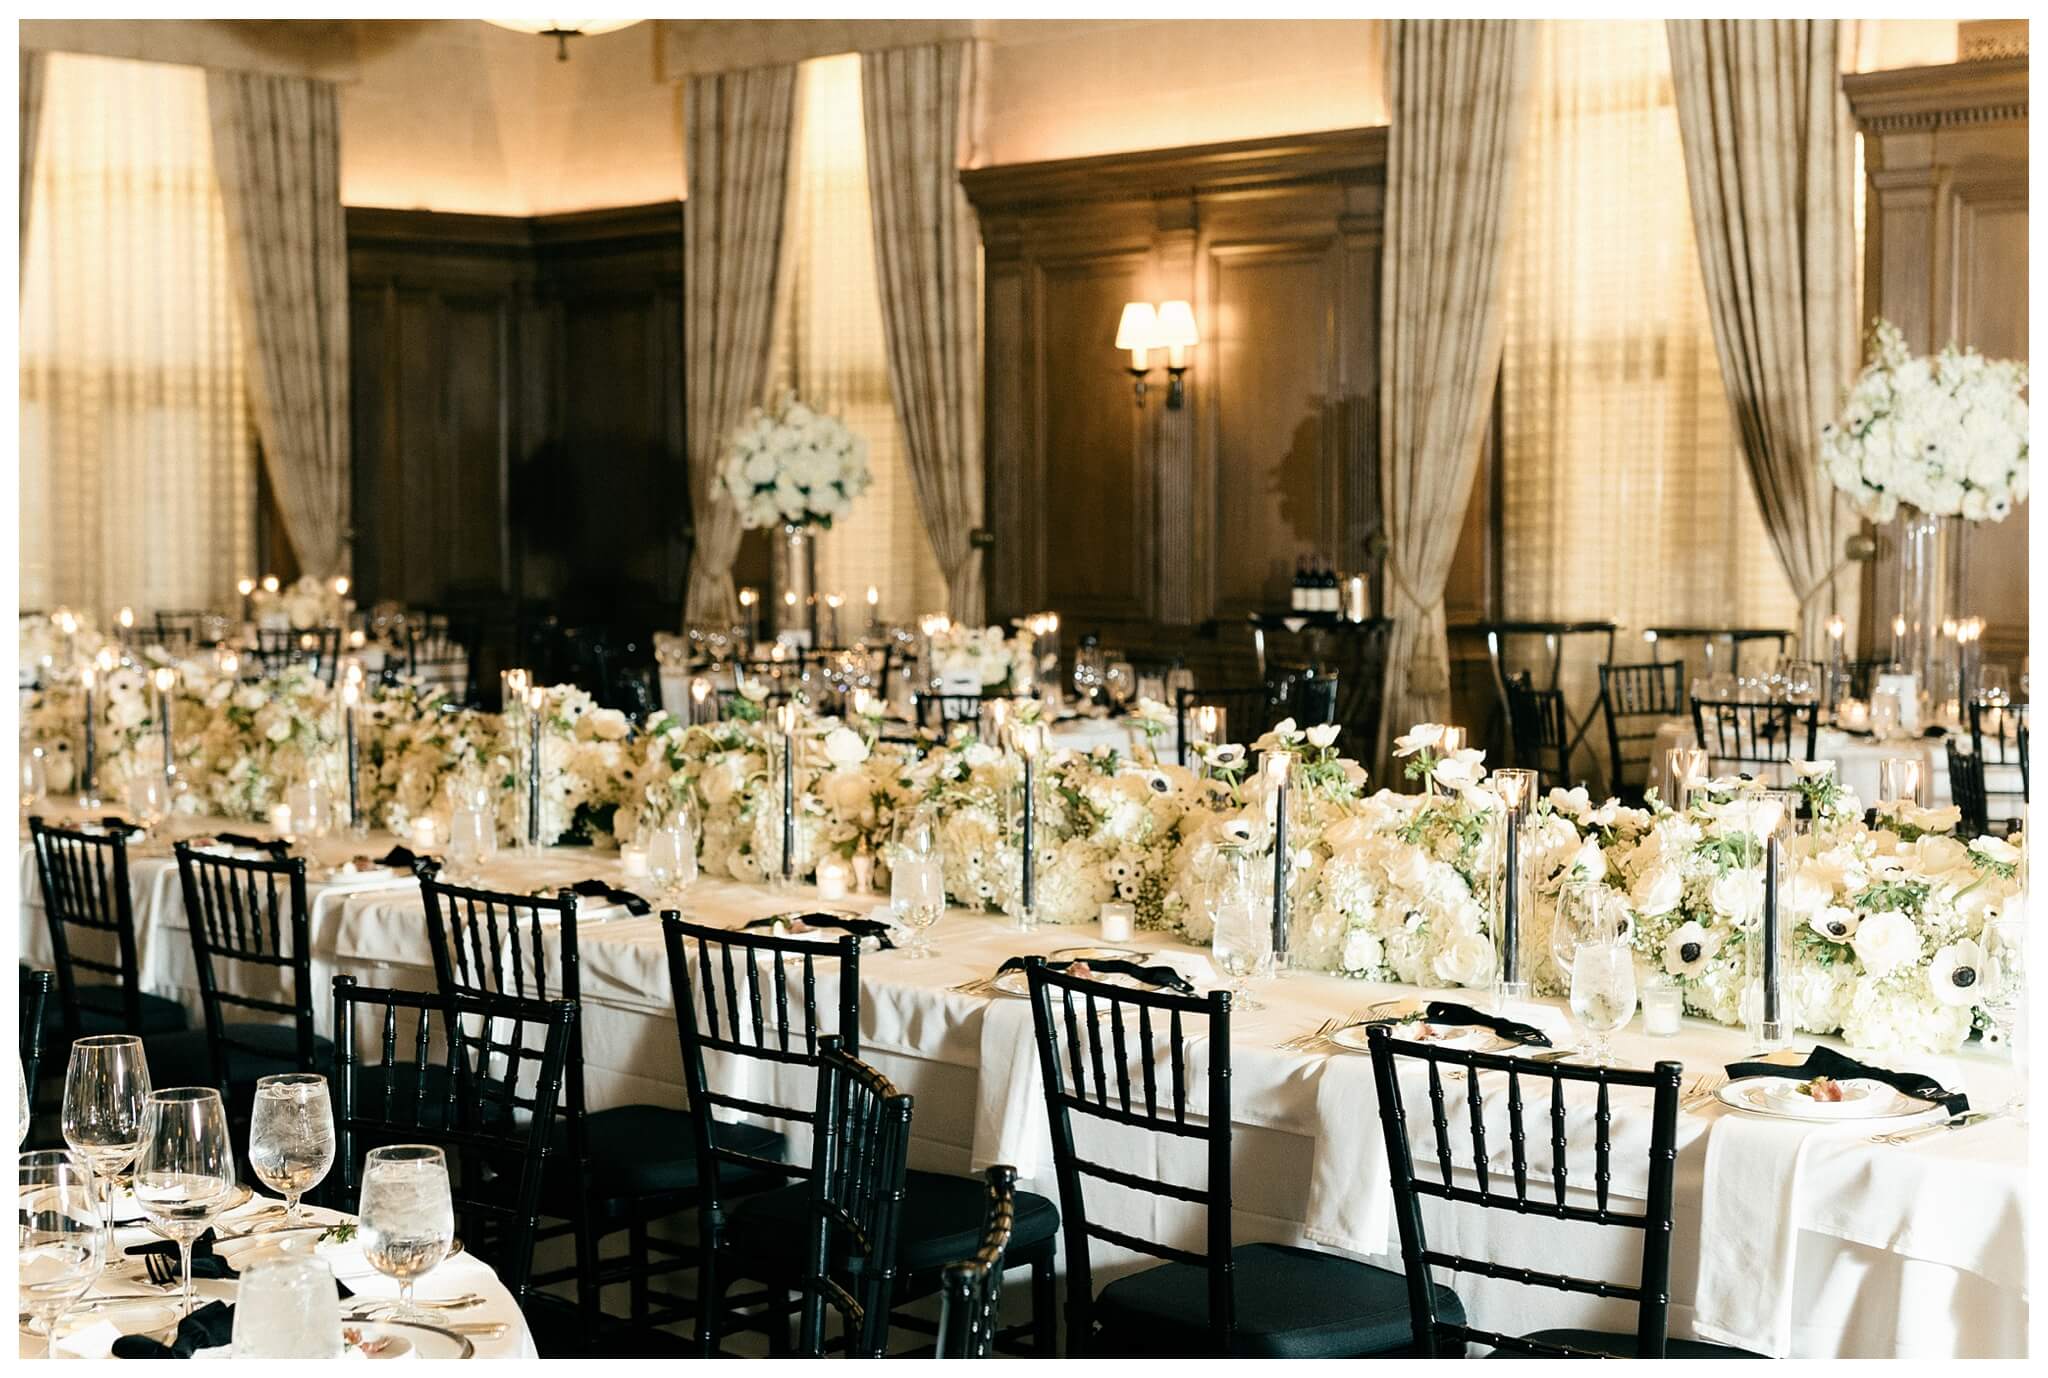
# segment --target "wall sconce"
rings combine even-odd
[[[1146,376],[1150,373],[1149,351],[1154,348],[1167,348],[1170,380],[1166,408],[1179,410],[1184,404],[1184,374],[1187,368],[1186,350],[1200,341],[1190,303],[1180,300],[1158,304],[1131,302],[1124,306],[1116,338],[1116,349],[1130,351],[1136,404],[1143,408],[1146,392]]]
[[[1132,374],[1137,407],[1143,408],[1146,392],[1146,377],[1150,370],[1148,355],[1158,333],[1157,313],[1152,304],[1143,302],[1128,302],[1123,309],[1115,343],[1117,350],[1130,350],[1131,362],[1128,371]]]

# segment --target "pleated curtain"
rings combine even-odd
[[[1529,35],[1521,21],[1402,20],[1389,23],[1388,72],[1390,118],[1382,287],[1380,498],[1388,543],[1386,608],[1393,621],[1379,756],[1384,762],[1389,738],[1417,721],[1444,721],[1449,711],[1449,668],[1443,594],[1474,476],[1501,353],[1503,240],[1509,219],[1515,157],[1523,118]]]
[[[975,216],[959,182],[958,169],[970,157],[977,48],[971,41],[872,51],[862,56],[863,105],[875,249],[892,387],[918,504],[947,585],[949,613],[955,620],[978,625],[984,616],[983,556],[970,540],[982,517],[984,495],[981,386],[979,242]]]
[[[1817,463],[1819,429],[1833,418],[1856,364],[1854,256],[1854,128],[1839,86],[1839,27],[1831,20],[1669,20],[1667,30],[1697,241],[1720,366],[1766,529],[1802,608],[1802,647],[1823,646],[1822,624],[1836,610],[1854,622],[1857,576],[1829,578],[1854,523]]]
[[[694,532],[685,614],[687,623],[732,625],[738,612],[731,572],[742,532],[739,512],[720,490],[718,476],[725,445],[734,428],[761,399],[769,361],[781,245],[796,77],[793,64],[692,77],[685,91],[685,130],[688,188],[685,254],[686,407],[689,480]]]
[[[21,48],[19,52],[19,185],[20,259],[25,263],[31,199],[31,190],[43,96],[45,61],[42,52]]]
[[[339,119],[336,89],[330,81],[250,72],[210,71],[207,78],[215,161],[229,232],[228,237],[248,361],[251,400],[267,472],[299,566],[307,574],[324,577],[349,571],[351,482],[346,235],[339,189]]]

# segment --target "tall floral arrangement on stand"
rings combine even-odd
[[[1893,519],[1902,504],[1935,516],[1958,516],[1971,521],[2002,521],[2029,491],[2027,368],[2022,362],[1993,360],[1951,345],[1933,356],[1912,356],[1898,327],[1880,318],[1872,334],[1873,359],[1850,389],[1839,420],[1822,428],[1820,455],[1826,474],[1864,516],[1882,523]]]
[[[777,526],[830,527],[871,484],[867,443],[836,417],[821,414],[788,394],[773,412],[756,407],[731,435],[722,472],[723,483],[748,530]]]

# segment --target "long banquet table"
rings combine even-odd
[[[1852,1125],[1805,1125],[1745,1116],[1713,1104],[1681,1113],[1672,1278],[1671,1331],[1786,1356],[2022,1356],[2026,1339],[2027,1127],[2010,1117],[1893,1146],[1876,1144]],[[1306,972],[1253,985],[1262,1008],[1233,1011],[1231,1032],[1235,1239],[1325,1247],[1399,1268],[1370,1059],[1347,1051],[1283,1051],[1278,1043],[1376,1001],[1426,993]],[[916,1099],[913,1166],[956,1173],[1009,1161],[1032,1189],[1057,1196],[1026,1001],[958,991],[1011,957],[1100,942],[1095,925],[1014,932],[1002,917],[950,910],[933,933],[938,956],[919,963],[894,950],[862,955],[862,1052]],[[682,1105],[679,1049],[658,918],[585,905],[578,924],[587,1087],[592,1107],[636,1102]],[[332,976],[427,990],[434,980],[421,900],[410,878],[312,884],[316,1019],[325,1031]],[[1432,1239],[1454,1251],[1536,1266],[1568,1244],[1575,1273],[1634,1281],[1634,1233],[1427,1203]],[[138,844],[131,867],[146,984],[199,1010],[185,921],[167,841]],[[1462,1275],[1454,1283],[1478,1323],[1511,1333],[1564,1324],[1632,1328],[1633,1307]],[[612,852],[556,847],[533,855],[501,854],[487,869],[493,888],[523,891],[596,877],[631,888]],[[1086,1155],[1148,1176],[1202,1183],[1200,1143],[1167,1143],[1114,1126],[1080,1136]],[[1676,1058],[1690,1079],[1743,1055],[1741,1033],[1688,1018],[1678,1038],[1651,1039],[1632,1024],[1616,1041],[1631,1065]],[[722,926],[813,905],[816,895],[706,878],[690,888],[683,907],[694,920]],[[1090,1186],[1090,1215],[1111,1226],[1199,1245],[1200,1212],[1157,1198]],[[1964,1087],[1978,1109],[2005,1104],[2014,1084],[2006,1061],[1974,1050],[1951,1057],[1865,1055]],[[1616,1095],[1614,1192],[1623,1200],[1643,1190],[1648,1101]],[[26,959],[48,963],[49,947],[30,852],[23,843],[22,938]],[[1203,989],[1215,982],[1205,954],[1163,934],[1142,933],[1133,945],[1175,963]],[[382,853],[390,837],[312,841],[316,877],[344,856]],[[1571,1101],[1573,1180],[1590,1174],[1590,1108]],[[1096,1285],[1143,1260],[1098,1244]],[[1506,1088],[1485,1079],[1488,1125],[1505,1116]],[[1509,1173],[1507,1135],[1493,1131],[1494,1172]],[[1552,1004],[1536,1014],[1555,1034],[1567,1031],[1566,1016]],[[1470,1143],[1462,1101],[1453,1107],[1453,1143]],[[183,819],[180,831],[249,826]],[[1192,1061],[1205,1067],[1208,1041],[1195,1029]],[[1417,1137],[1418,1161],[1433,1162],[1433,1145]],[[808,1088],[776,1087],[800,1104]],[[821,995],[836,978],[821,968]]]

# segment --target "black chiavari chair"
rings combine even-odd
[[[1175,695],[1177,762],[1188,766],[1193,737],[1192,728],[1197,710],[1203,706],[1223,709],[1225,735],[1228,741],[1248,745],[1265,733],[1274,722],[1272,694],[1268,685],[1218,688],[1181,688]]]
[[[253,652],[266,675],[275,675],[295,666],[303,666],[328,683],[333,683],[342,630],[334,625],[307,629],[257,628]]]
[[[96,833],[52,827],[33,815],[29,824],[52,947],[58,1000],[58,1023],[65,1047],[83,1035],[133,1032],[146,1037],[185,1030],[187,1013],[176,1001],[143,991],[126,851],[126,832],[118,828]],[[112,979],[110,983],[81,983],[80,972]],[[85,951],[74,950],[74,935]]]
[[[215,644],[215,638],[209,635],[209,626],[219,626],[218,615],[202,610],[159,610],[154,615],[154,638],[156,643],[175,656],[188,655],[202,647]]]
[[[1893,662],[1888,658],[1868,658],[1844,661],[1841,670],[1846,680],[1846,692],[1849,697],[1869,701],[1875,686],[1877,675],[1891,668]]]
[[[533,1292],[532,1262],[548,1165],[560,1151],[555,1139],[557,1106],[579,1012],[574,999],[522,1000],[501,996],[459,996],[370,988],[344,975],[334,980],[333,1110],[336,1134],[336,1200],[344,1209],[355,1209],[363,1157],[369,1148],[398,1143],[422,1143],[440,1147],[446,1156],[459,1237],[490,1264],[524,1310]],[[362,1067],[358,1039],[379,1048],[381,1062]]]
[[[574,1280],[583,1340],[594,1348],[601,1339],[603,1286],[616,1283],[645,1287],[647,1278],[689,1266],[690,1260],[671,1255],[657,1264],[647,1225],[693,1204],[698,1167],[688,1112],[638,1103],[591,1111],[586,1103],[581,1025],[570,1034],[562,1097],[541,1203],[545,1215],[563,1223],[542,1228],[540,1241],[570,1235],[575,1242],[575,1263],[534,1276],[535,1287]],[[463,886],[440,881],[435,863],[417,867],[440,992],[444,999],[500,997],[529,1001],[580,1000],[580,966],[577,944],[577,895],[567,888],[547,897]],[[629,1235],[623,1255],[603,1258],[602,1241],[621,1230]]]
[[[1285,716],[1293,716],[1299,726],[1305,727],[1338,721],[1340,674],[1333,668],[1317,665],[1277,665],[1269,674],[1268,701]]]
[[[987,1213],[979,1247],[972,1257],[947,1266],[942,1279],[940,1324],[935,1358],[989,1358],[999,1317],[1003,1263],[1014,1226],[1016,1170],[1010,1166],[996,1164],[984,1172],[988,1187]]]
[[[1945,740],[1949,789],[1952,802],[1959,809],[1961,834],[1967,838],[1982,836],[1990,832],[1990,826],[1983,760],[1972,751],[1965,751],[1956,736],[1952,735]]]
[[[1197,997],[1122,988],[1056,971],[1034,957],[1027,964],[1036,1040],[1066,1234],[1068,1354],[1236,1357],[1345,1357],[1401,1351],[1412,1339],[1408,1294],[1402,1275],[1330,1254],[1275,1244],[1233,1245],[1229,992]],[[1076,1118],[1199,1143],[1206,1150],[1207,1184],[1195,1187],[1083,1157],[1077,1143]],[[1171,1202],[1197,1206],[1206,1217],[1200,1248],[1139,1236],[1090,1219],[1084,1179],[1161,1199],[1155,1215]],[[1094,1292],[1089,1254],[1094,1240],[1163,1260]],[[1209,1062],[1205,1089],[1191,1086],[1189,1020],[1205,1026]],[[1440,1288],[1436,1307],[1462,1314],[1454,1294]]]
[[[477,700],[475,672],[475,648],[480,638],[459,634],[447,616],[435,614],[409,618],[405,624],[405,671],[407,675],[465,705],[474,705]]]
[[[897,1090],[886,1077],[845,1050],[839,1037],[826,1037],[820,1043],[814,1122],[817,1134],[811,1183],[812,1213],[808,1231],[808,1263],[799,1351],[810,1358],[824,1353],[824,1312],[828,1306],[841,1317],[846,1352],[851,1357],[881,1358],[886,1356],[891,1299],[898,1259],[896,1234],[904,1207],[913,1098]]]
[[[1539,789],[1571,787],[1569,760],[1571,727],[1562,689],[1535,687],[1527,671],[1508,677],[1511,736],[1517,765],[1538,771]]]
[[[1755,778],[1777,786],[1788,785],[1792,760],[1813,761],[1817,737],[1819,704],[1705,699],[1694,695],[1691,702],[1696,739],[1709,755],[1709,770],[1717,774],[1731,772]]]
[[[1663,720],[1685,716],[1685,661],[1618,665],[1603,662],[1599,667],[1601,706],[1607,732],[1615,792],[1638,802],[1646,789],[1653,741]]]
[[[1661,1060],[1650,1070],[1572,1065],[1402,1041],[1382,1024],[1368,1033],[1412,1316],[1414,1352],[1426,1357],[1462,1357],[1467,1343],[1493,1346],[1497,1358],[1517,1354],[1547,1357],[1743,1357],[1743,1350],[1666,1338],[1681,1063]],[[1421,1210],[1424,1197],[1458,1206],[1641,1232],[1642,1251],[1637,1283],[1617,1283],[1453,1253],[1429,1240]],[[1513,1337],[1473,1327],[1443,1305],[1456,1294],[1431,1280],[1433,1268],[1638,1304],[1634,1334],[1558,1328]],[[1649,1089],[1653,1096],[1646,1196],[1640,1211],[1620,1209],[1612,1191],[1613,1088]],[[1424,1176],[1416,1170],[1401,1063],[1425,1068],[1436,1171]],[[1569,1163],[1567,1086],[1591,1087],[1594,1168],[1574,1178]],[[1504,1075],[1512,1181],[1504,1182],[1489,1155],[1485,1111],[1498,1102],[1482,1093],[1481,1072]],[[1530,1100],[1530,1088],[1545,1086],[1550,1162],[1547,1184],[1530,1152]],[[1446,1106],[1461,1099],[1471,1125],[1453,1131]],[[1453,1140],[1471,1145],[1470,1162],[1454,1159]],[[1440,1069],[1448,1065],[1464,1080],[1460,1089]]]
[[[331,1059],[331,1044],[314,1033],[309,910],[304,857],[277,856],[258,860],[207,853],[179,840],[175,848],[205,1027],[151,1040],[152,1075],[166,1085],[210,1085],[219,1089],[235,1120],[248,1115],[257,1079],[273,1074],[316,1071]],[[230,1019],[230,1013],[270,1017]]]
[[[2029,706],[2025,703],[1994,703],[1972,698],[1968,710],[1972,752],[1983,771],[1987,817],[1992,803],[2002,801],[2015,806],[2024,802],[2030,793],[2028,750]],[[2012,769],[2017,767],[2020,789],[2000,788],[2012,784]]]
[[[1009,697],[999,693],[970,694],[916,693],[913,697],[913,720],[918,727],[943,733],[956,724],[978,724],[983,705],[991,699]]]
[[[726,1297],[727,1288],[744,1279],[768,1287],[771,1342],[786,1341],[783,1295],[803,1288],[805,1223],[810,1207],[811,1164],[780,1162],[729,1138],[742,1127],[713,1119],[715,1110],[810,1126],[814,1112],[806,1105],[761,1102],[721,1090],[706,1074],[711,1057],[729,1069],[751,1062],[769,1079],[795,1069],[814,1074],[822,1039],[836,1034],[849,1054],[859,1054],[859,953],[851,936],[829,942],[691,925],[671,912],[662,916],[688,1095],[700,1146],[719,1161],[720,1172],[699,1175],[699,1350],[705,1356],[716,1354],[733,1309],[760,1297]],[[983,1224],[985,1190],[979,1179],[915,1170],[908,1174],[905,1215],[897,1232],[895,1300],[900,1305],[938,1290],[945,1268],[974,1250]],[[1014,1197],[1015,1225],[1005,1265],[1031,1268],[1032,1322],[995,1337],[1008,1345],[1028,1328],[1034,1355],[1052,1357],[1055,1341],[1055,1263],[1060,1213],[1046,1197],[1023,1191]],[[836,982],[836,1005],[822,1004],[817,988],[824,974]],[[929,1322],[898,1315],[900,1328],[930,1330]],[[778,1184],[761,1192],[756,1175],[781,1174]]]

